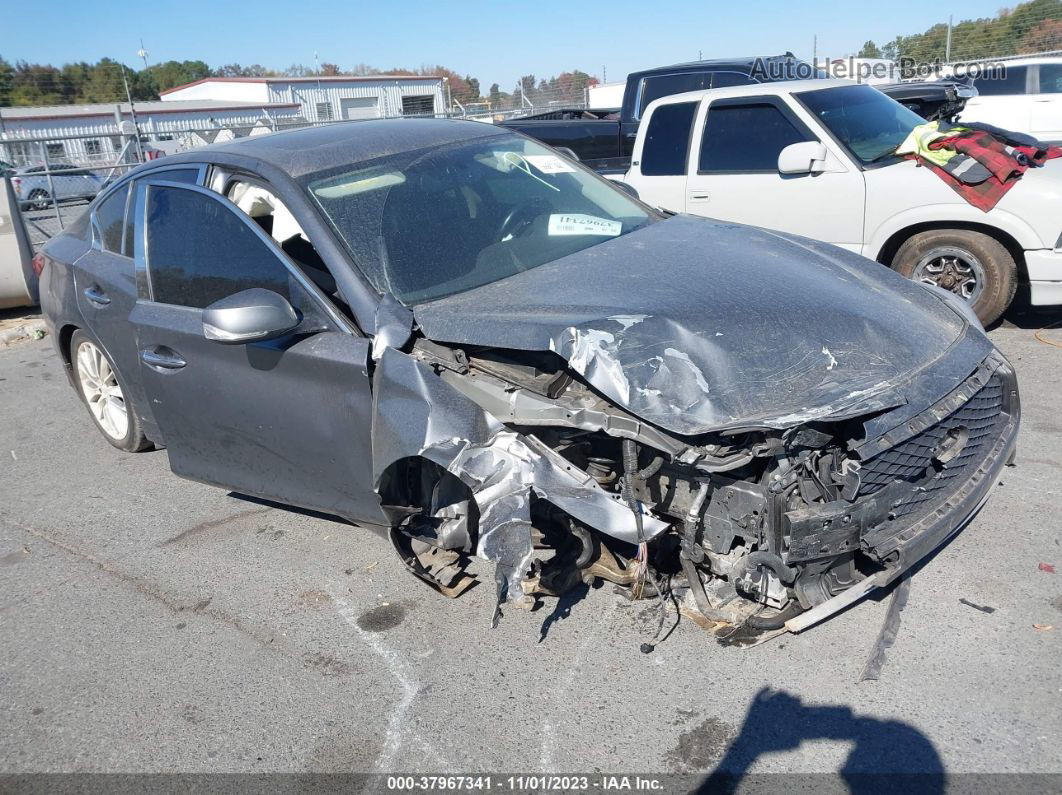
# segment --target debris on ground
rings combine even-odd
[[[871,653],[857,681],[877,680],[887,659],[886,652],[895,642],[900,627],[901,613],[907,603],[909,596],[911,579],[909,575],[901,578],[894,589],[883,624]]]
[[[10,314],[0,314],[0,349],[10,347],[33,340],[39,340],[44,338],[47,332],[44,322],[40,315],[35,313],[8,315]]]
[[[976,604],[963,598],[959,598],[959,603],[984,613],[990,614],[995,612],[996,608],[988,606]]]
[[[1054,629],[1053,625],[1049,624],[1041,624],[1037,623],[1032,625],[1035,631],[1041,632],[1050,631]]]
[[[1038,570],[1043,572],[1052,574],[1056,573],[1055,566],[1044,562],[1040,562],[1038,566]]]

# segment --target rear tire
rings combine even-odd
[[[969,230],[943,229],[923,232],[913,235],[902,244],[893,259],[891,267],[902,275],[915,281],[934,284],[955,293],[969,302],[982,323],[986,327],[997,320],[1007,309],[1015,295],[1017,284],[1017,270],[1014,258],[1000,242],[985,234]]]
[[[103,437],[113,446],[126,452],[137,452],[147,449],[152,444],[144,435],[135,409],[109,358],[100,345],[83,331],[79,330],[72,335],[70,346],[70,357],[78,391],[89,412],[91,418]]]
[[[29,195],[28,199],[29,207],[34,210],[42,210],[47,209],[51,201],[50,195],[47,191],[40,189],[34,189]]]

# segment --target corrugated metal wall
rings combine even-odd
[[[312,82],[270,83],[270,102],[297,102],[303,106],[303,113],[308,120],[319,121],[329,120],[318,116],[318,104],[328,102],[334,120],[343,118],[341,100],[345,98],[377,98],[377,113],[381,117],[403,116],[402,96],[431,96],[434,100],[434,114],[446,113],[446,100],[443,80],[435,78],[413,81],[401,80],[362,81],[345,84],[337,82],[323,82],[319,85]]]
[[[4,131],[0,136],[0,158],[17,166],[40,163],[42,159],[41,143],[19,143],[20,138],[56,137],[48,154],[49,160],[85,165],[111,163],[123,145],[117,124],[113,117],[79,117],[25,120],[4,119]],[[298,121],[301,115],[298,109],[269,110],[268,116],[261,111],[199,111],[184,113],[137,113],[137,123],[143,137],[150,143],[161,143],[169,136],[176,138],[178,133],[184,133],[190,146],[213,142],[204,139],[210,135],[188,134],[193,130],[217,131],[222,140],[244,134],[257,127],[264,131],[271,129],[270,117],[281,125]],[[73,137],[95,135],[99,138]],[[127,114],[122,117],[127,122],[131,117]]]

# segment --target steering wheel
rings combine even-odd
[[[497,236],[498,241],[503,240],[509,235],[515,238],[525,233],[539,216],[549,211],[548,203],[539,197],[528,202],[514,206],[505,216],[498,227]]]

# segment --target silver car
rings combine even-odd
[[[21,208],[43,210],[52,204],[53,196],[59,201],[80,200],[91,200],[104,185],[104,179],[80,167],[69,164],[52,164],[46,168],[51,170],[50,179],[44,165],[31,166],[16,170],[10,179]]]

